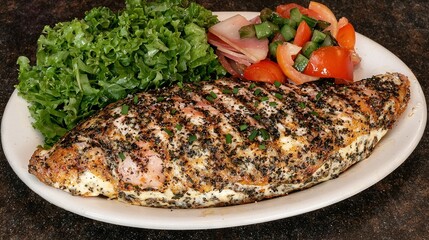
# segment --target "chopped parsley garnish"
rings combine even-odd
[[[173,115],[177,112],[177,109],[173,109],[169,112]]]
[[[304,102],[300,102],[299,101],[298,106],[303,109],[304,108],[306,108],[306,104]]]
[[[212,103],[215,101],[215,97],[214,99],[211,95],[209,95],[205,97],[205,99]]]
[[[269,105],[272,107],[274,107],[278,105],[276,102],[269,102]]]
[[[262,102],[270,100],[269,99],[269,97],[267,96],[265,96],[261,98],[261,100]]]
[[[316,112],[315,111],[311,111],[311,114],[315,116],[316,116],[320,115]]]
[[[182,131],[183,126],[180,124],[176,124],[175,128],[180,131],[181,129]]]
[[[265,150],[266,149],[266,145],[264,144],[260,144],[259,147],[260,150]]]
[[[243,124],[239,126],[240,131],[243,131],[247,129],[248,127],[248,125],[247,124]]]
[[[250,90],[254,89],[256,86],[256,84],[255,83],[251,83],[249,87]]]
[[[257,107],[258,106],[260,102],[256,100],[254,103],[254,107]]]
[[[205,97],[207,99],[205,100],[209,100],[208,101],[213,103],[218,96],[212,91]]]
[[[118,154],[121,159],[121,160],[125,160],[126,157],[125,156],[123,152],[121,152]]]
[[[191,143],[192,143],[197,140],[197,136],[195,135],[190,135],[188,140],[190,144]]]
[[[156,101],[159,102],[161,102],[165,100],[165,97],[161,96],[159,97],[157,97]]]
[[[261,89],[259,88],[254,91],[254,95],[257,96],[261,93]]]
[[[279,93],[275,93],[274,95],[276,98],[281,100],[282,98],[283,100],[283,95]]]
[[[233,94],[237,94],[239,90],[239,88],[238,87],[234,87],[233,90]]]
[[[174,135],[173,134],[173,132],[171,130],[167,129],[162,129],[170,136]]]
[[[124,115],[128,114],[129,108],[129,106],[125,104],[123,106],[122,104],[121,114]]]
[[[224,89],[223,88],[222,93],[226,94],[230,94],[233,92],[229,89]]]
[[[252,131],[249,137],[249,140],[253,141],[257,136],[258,136],[259,132],[258,130],[252,130]]]
[[[253,118],[257,120],[261,120],[261,115],[257,115],[259,114],[253,116]]]
[[[136,104],[138,103],[138,97],[136,94],[133,99],[133,103]]]
[[[275,81],[274,83],[275,87],[279,88],[281,85],[282,84],[278,81]]]
[[[267,130],[263,129],[260,129],[259,131],[261,135],[264,140],[268,140],[270,137],[269,132],[268,134]]]
[[[226,134],[225,136],[226,142],[227,144],[231,144],[232,142],[232,135],[230,134]]]
[[[217,97],[216,93],[215,93],[212,91],[211,90],[210,95],[213,99],[216,99]]]
[[[324,94],[322,92],[318,92],[315,98],[317,102],[322,96]]]

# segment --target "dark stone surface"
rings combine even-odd
[[[255,225],[223,229],[199,231],[163,231],[117,226],[88,219],[66,211],[49,203],[30,190],[15,174],[10,167],[1,148],[0,173],[0,239],[59,239],[64,238],[87,239],[237,239],[407,239],[429,239],[429,137],[426,131],[421,142],[407,160],[397,169],[383,180],[366,190],[337,204],[312,212],[289,218]],[[429,37],[429,4],[424,0],[415,1],[387,0],[341,1],[322,1],[329,6],[337,16],[346,16],[354,24],[357,31],[381,44],[403,60],[413,71],[423,88],[425,95],[429,97],[429,59],[428,55]],[[44,25],[52,25],[57,22],[82,17],[85,11],[95,6],[107,6],[117,11],[125,4],[121,1],[94,0],[74,1],[59,0],[6,1],[2,0],[0,6],[0,78],[2,82],[0,92],[0,113],[2,118],[4,109],[17,81],[16,59],[20,55],[25,55],[34,60],[37,39]],[[254,0],[240,1],[236,0],[222,1],[199,0],[201,4],[214,11],[229,10],[257,11],[265,7],[273,7],[284,2]],[[296,1],[306,6],[308,1]]]

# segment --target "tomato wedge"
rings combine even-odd
[[[354,49],[355,48],[356,40],[356,33],[352,24],[350,23],[349,22],[347,18],[343,17],[341,17],[338,21],[339,33],[338,31],[337,37],[337,41],[339,45],[348,49],[351,50],[351,56],[353,64],[355,65],[359,64],[361,60],[360,58]],[[350,24],[350,26],[346,25]]]
[[[276,55],[277,61],[280,67],[283,72],[290,80],[296,84],[302,84],[308,82],[314,81],[320,79],[317,77],[315,77],[304,74],[296,70],[293,66],[294,61],[293,60],[293,56],[297,55],[301,51],[301,47],[295,45],[287,42],[285,42],[277,47]]]
[[[248,80],[263,82],[273,83],[276,81],[283,83],[286,81],[286,78],[279,66],[278,64],[270,60],[266,59],[259,62],[253,64],[246,68],[244,71],[243,77]]]
[[[293,43],[298,46],[301,47],[307,42],[310,41],[312,34],[311,28],[308,25],[305,21],[301,21],[301,22],[298,27],[296,33]]]
[[[309,10],[313,11],[319,16],[318,20],[322,20],[330,23],[330,26],[325,30],[329,30],[334,38],[336,38],[338,31],[338,23],[336,18],[332,11],[325,5],[317,2],[311,1],[309,5]]]
[[[356,39],[356,35],[355,30],[352,24],[350,23],[348,23],[343,26],[343,27],[339,29],[336,39],[339,45],[340,46],[346,48],[350,50],[353,50],[355,46]]]
[[[335,78],[342,79],[346,81],[353,82],[353,75],[354,65],[352,61],[351,55],[351,51],[345,48],[337,46],[329,46],[327,47],[322,47],[314,51],[311,56],[308,64],[304,71],[304,74],[325,78]]]

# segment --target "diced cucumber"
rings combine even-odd
[[[331,32],[325,32],[326,36],[327,35],[323,42],[322,41],[321,46],[338,46],[338,44],[334,37],[329,33]]]
[[[310,58],[312,52],[318,48],[319,48],[319,45],[316,43],[312,41],[307,41],[309,42],[305,43],[302,49],[302,53],[305,57]]]
[[[326,37],[322,43],[321,46],[333,46],[333,42],[331,36],[326,36]]]
[[[240,38],[251,38],[256,36],[256,33],[255,28],[253,24],[248,25],[244,26],[239,29]]]
[[[322,31],[331,25],[329,24],[331,23],[322,20],[318,20],[317,23],[316,27],[317,29]]]
[[[317,24],[318,22],[317,20],[312,18],[305,15],[302,15],[302,20],[306,21],[306,22],[310,28],[314,28]]]
[[[295,69],[296,69],[300,72],[303,72],[308,64],[309,61],[310,60],[301,54],[298,54],[295,60],[294,65],[293,65]]]
[[[282,26],[286,24],[291,25],[293,27],[295,27],[291,24],[294,24],[290,19],[284,18],[277,14],[278,13],[273,12],[271,16],[271,22],[272,22],[277,25],[280,26]]]
[[[268,21],[270,21],[272,16],[273,12],[272,10],[268,8],[265,8],[261,10],[260,15],[261,22]]]
[[[326,37],[326,34],[318,30],[314,30],[312,36],[311,41],[319,44],[323,42]]]
[[[297,23],[301,22],[302,18],[303,15],[301,13],[298,8],[294,8],[290,10],[290,19]]]
[[[285,39],[285,41],[289,41],[293,39],[294,38],[296,34],[296,30],[292,27],[289,25],[283,25],[283,26],[280,30],[280,32]]]
[[[256,33],[256,37],[259,39],[267,38],[271,36],[275,33],[279,31],[279,27],[275,24],[269,21],[265,21],[261,23],[254,25],[254,26]]]
[[[269,47],[270,55],[275,58],[276,56],[277,47],[281,44],[282,44],[282,41],[274,41],[276,42],[271,42],[269,45]]]
[[[296,22],[292,20],[290,20],[289,25],[295,29],[297,29],[299,22]]]

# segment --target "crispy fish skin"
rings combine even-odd
[[[406,76],[396,73],[387,73],[344,86],[322,81],[299,86],[286,84],[279,86],[229,79],[222,79],[197,85],[189,84],[181,88],[176,86],[150,92],[140,93],[109,105],[71,131],[49,150],[37,149],[29,161],[29,172],[48,185],[82,196],[104,196],[137,205],[176,208],[195,208],[241,204],[284,195],[336,177],[352,165],[368,157],[376,145],[405,109],[410,97],[410,83]]]

